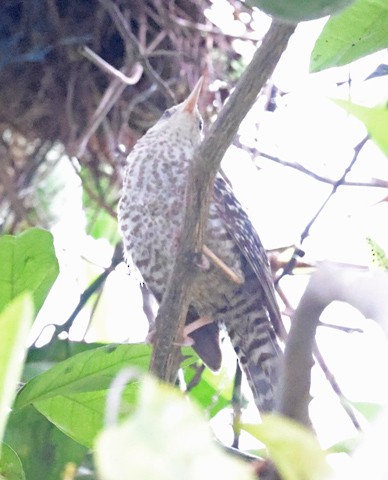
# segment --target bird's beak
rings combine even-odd
[[[188,97],[183,103],[183,111],[185,111],[191,114],[193,113],[197,105],[203,82],[203,76],[201,76],[196,84],[194,88]]]

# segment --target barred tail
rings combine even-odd
[[[250,387],[253,393],[255,402],[260,412],[269,412],[274,409],[278,379],[279,365],[282,353],[272,326],[265,310],[256,308],[254,311],[246,312],[244,316],[240,316],[228,322],[227,329],[233,346],[239,359],[240,365],[247,378]]]

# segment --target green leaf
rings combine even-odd
[[[326,451],[328,454],[337,453],[345,453],[349,455],[351,455],[354,451],[356,447],[360,444],[360,437],[356,438],[356,437],[353,438],[347,438],[340,441],[332,445],[328,448],[327,447]]]
[[[33,319],[33,304],[31,294],[25,293],[12,301],[0,314],[0,421],[0,441],[2,440],[9,410],[12,404],[17,386],[21,373],[25,357],[27,336],[29,332]]]
[[[224,368],[220,372],[214,373],[209,369],[207,367],[202,373],[199,383],[192,388],[189,393],[190,398],[194,399],[212,418],[222,409],[230,405],[232,396],[233,384],[232,380]],[[185,371],[185,380],[187,384],[192,380],[197,370],[188,368]]]
[[[54,397],[58,395],[66,395],[72,393],[83,393],[94,392],[107,389],[118,371],[126,366],[134,366],[144,369],[148,368],[150,358],[151,346],[144,344],[132,344],[128,345],[111,345],[100,347],[90,351],[83,352],[59,363],[49,370],[35,377],[29,382],[24,387],[19,393],[15,403],[15,408],[20,408],[31,403]]]
[[[345,65],[364,56],[375,52],[384,48],[388,47],[388,37],[387,33],[388,17],[388,2],[385,0],[357,0],[353,5],[337,15],[330,17],[316,43],[312,52],[310,60],[310,72],[317,72],[331,67]]]
[[[29,406],[19,411],[12,412],[10,416],[6,434],[6,441],[18,454],[23,465],[28,480],[56,480],[74,477],[65,477],[64,473],[66,469],[80,465],[88,451],[87,448],[77,443],[61,432],[32,406]]]
[[[371,250],[372,260],[373,264],[374,264],[378,267],[386,271],[388,271],[388,259],[387,255],[383,249],[379,246],[379,244],[369,237],[366,238],[367,242]]]
[[[90,235],[96,239],[105,238],[109,240],[112,244],[116,244],[120,239],[118,227],[117,219],[113,217],[104,210],[98,208],[95,212],[94,218],[90,219],[89,227],[89,231]]]
[[[264,416],[262,424],[253,425],[251,424],[242,424],[241,428],[252,435],[267,446],[270,458],[275,464],[278,469],[283,480],[310,480],[324,478],[328,470],[328,466],[326,462],[325,455],[311,431],[289,418],[274,414]]]
[[[87,447],[91,448],[95,439],[97,434],[103,429],[106,409],[107,393],[108,389],[93,392],[75,393],[58,396],[45,400],[34,402],[36,409],[65,434],[77,442]],[[132,381],[124,388],[122,410],[120,413],[120,417],[132,412],[138,393],[138,381]]]
[[[224,480],[254,480],[253,469],[238,459],[230,457],[215,444],[207,423],[199,411],[178,391],[169,386],[159,383],[149,376],[142,381],[137,409],[133,415],[118,425],[109,426],[98,437],[95,448],[95,458],[100,480],[130,479],[145,480],[155,479],[162,480],[191,480],[220,478]]]
[[[35,377],[20,391],[15,403],[15,409],[21,408],[31,403],[44,415],[61,430],[83,445],[91,446],[95,436],[102,427],[105,409],[107,391],[118,372],[125,367],[131,366],[144,370],[148,369],[151,352],[151,346],[143,344],[134,344],[130,345],[114,345],[101,347],[78,354],[56,365],[49,370]],[[131,409],[137,395],[137,382],[132,382],[126,387],[125,396],[127,411]]]
[[[32,228],[17,236],[5,235],[0,238],[0,311],[13,299],[23,292],[27,291],[31,291],[33,295],[35,306],[35,312],[39,311],[49,291],[58,275],[59,269],[53,244],[53,238],[50,232],[37,228]]]
[[[383,410],[383,406],[379,404],[368,402],[357,402],[349,401],[348,399],[348,403],[364,416],[366,420],[371,421],[375,420],[379,413]]]
[[[388,108],[384,106],[378,106],[371,108],[355,104],[344,100],[337,99],[333,101],[338,105],[346,110],[350,114],[354,116],[363,122],[369,134],[373,140],[388,157]]]
[[[257,7],[266,13],[287,22],[298,23],[296,22],[314,19],[333,14],[338,12],[351,4],[354,0],[278,0],[247,0],[248,5]]]
[[[25,383],[27,382],[37,375],[46,371],[51,368],[56,364],[73,356],[79,353],[95,349],[105,345],[100,343],[90,343],[66,340],[55,338],[48,344],[42,347],[37,347],[33,346],[29,348],[25,365],[22,377],[22,381]]]
[[[4,443],[2,444],[0,443],[1,454],[0,463],[0,480],[25,480],[25,476],[22,464],[16,452],[8,445]]]

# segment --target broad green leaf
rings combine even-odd
[[[364,56],[388,47],[388,36],[387,32],[388,18],[388,2],[385,0],[357,0],[353,5],[337,15],[330,17],[316,43],[312,52],[310,62],[310,72],[317,72],[331,67],[345,65]]]
[[[17,236],[5,235],[0,238],[0,312],[6,304],[23,292],[27,291],[31,291],[33,295],[35,307],[35,313],[39,311],[46,297],[58,274],[59,268],[54,248],[52,235],[47,231],[37,228],[32,228]]]
[[[16,452],[8,445],[4,443],[2,444],[0,443],[1,454],[0,461],[0,480],[25,480],[25,476],[22,464]]]
[[[24,293],[10,303],[0,314],[0,421],[0,442],[2,439],[9,411],[13,401],[22,370],[23,365],[26,352],[26,346],[27,336],[33,320],[33,302],[30,293]]]
[[[325,455],[311,431],[291,419],[274,414],[264,416],[262,424],[242,424],[241,428],[249,433],[267,446],[270,458],[275,464],[283,480],[312,480],[324,478],[328,471],[328,466],[326,462]]]
[[[353,115],[363,122],[369,134],[374,141],[388,157],[388,107],[382,106],[378,106],[370,108],[355,104],[344,100],[336,99],[335,103],[345,109],[349,114]]]
[[[247,465],[223,452],[214,442],[207,423],[199,411],[179,392],[171,387],[159,384],[149,376],[142,381],[137,409],[133,415],[118,425],[109,426],[98,437],[95,448],[95,458],[100,480],[125,480],[132,478],[139,480],[157,479],[162,480],[207,480],[218,478],[225,480],[254,480],[253,470]]]
[[[87,447],[92,448],[96,435],[103,429],[105,419],[107,395],[107,389],[92,392],[74,393],[56,396],[45,400],[37,401],[34,404],[38,411],[54,424],[59,429],[64,433],[77,442]],[[120,417],[132,413],[138,394],[138,381],[131,381],[125,388],[123,394],[122,410],[120,412]]]
[[[87,448],[77,443],[60,431],[33,407],[29,406],[19,411],[12,412],[10,416],[6,434],[6,441],[18,454],[25,470],[27,480],[56,480],[68,478],[74,478],[71,476],[65,477],[64,472],[80,465],[88,451]]]
[[[29,348],[28,352],[22,377],[22,381],[25,383],[32,379],[35,376],[48,370],[58,363],[71,357],[79,353],[95,349],[105,345],[96,343],[89,343],[74,341],[70,341],[69,339],[63,340],[57,338],[44,346],[38,348],[34,346]]]
[[[30,362],[35,363],[45,361],[56,363],[63,361],[73,356],[83,352],[92,350],[106,345],[107,344],[95,343],[88,343],[81,341],[71,341],[68,339],[60,339],[56,338],[42,347],[31,346],[28,352],[26,362]]]
[[[108,389],[113,379],[121,369],[127,366],[133,366],[138,368],[147,369],[150,361],[151,347],[145,344],[131,344],[129,345],[110,345],[83,352],[59,363],[49,370],[35,377],[25,385],[18,395],[15,402],[15,408],[20,408],[26,405],[51,398],[60,395],[67,395],[75,393],[89,393]]]
[[[80,353],[56,365],[49,370],[33,378],[20,392],[15,403],[15,409],[21,408],[32,403],[39,411],[62,431],[78,442],[88,447],[92,446],[94,438],[103,426],[106,407],[106,398],[108,389],[116,375],[125,367],[133,367],[143,370],[148,368],[151,352],[151,346],[143,344],[134,344],[130,345],[116,345],[100,347],[93,350]],[[125,413],[131,412],[137,393],[137,382],[133,381],[125,389]]]

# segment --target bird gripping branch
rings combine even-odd
[[[216,176],[204,240],[203,261],[191,289],[190,306],[187,317],[193,347],[206,364],[215,371],[221,366],[221,351],[219,343],[219,330],[225,327],[253,393],[257,407],[263,412],[270,411],[274,408],[275,395],[278,378],[278,366],[282,354],[275,331],[280,324],[280,314],[277,304],[267,257],[260,240],[249,219],[228,185],[221,176]],[[162,300],[180,242],[182,231],[187,178],[196,148],[202,140],[202,119],[197,105],[202,85],[202,77],[185,101],[165,111],[160,119],[137,143],[127,159],[127,167],[119,209],[119,223],[124,242],[125,255],[132,258],[147,285],[158,301]]]

